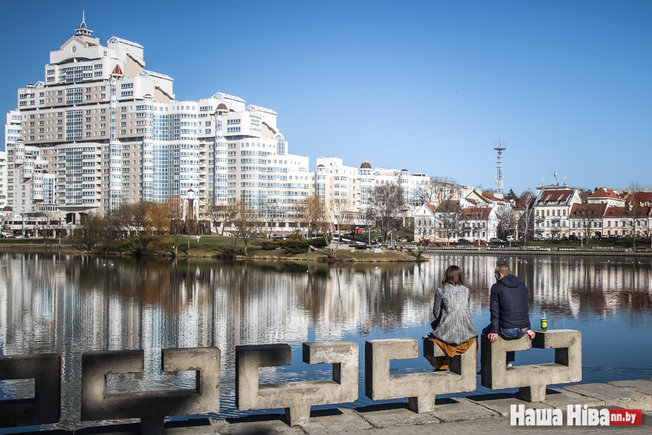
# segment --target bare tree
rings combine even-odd
[[[56,230],[61,227],[61,213],[55,210],[45,210],[32,213],[32,217],[34,220],[36,233],[42,236],[44,245],[50,245],[50,239],[56,235]]]
[[[461,232],[463,223],[463,210],[458,201],[448,200],[442,202],[436,210],[436,219],[439,227],[438,229],[439,236],[445,236],[447,247],[449,244],[450,238],[455,237]]]
[[[129,247],[133,254],[139,255],[142,254],[150,240],[151,233],[146,227],[146,212],[148,204],[144,202],[130,203],[123,204],[116,210],[112,211],[109,215],[107,222],[107,228],[110,234],[112,232],[115,238],[125,238],[129,243]]]
[[[160,235],[168,234],[170,229],[170,220],[168,214],[168,207],[166,203],[148,203],[145,208],[144,229],[146,231],[151,235],[155,234]]]
[[[630,220],[631,232],[633,243],[633,249],[636,250],[637,228],[637,224],[640,230],[641,226],[642,218],[646,218],[648,210],[639,199],[641,187],[637,183],[632,183],[629,188],[631,192],[627,198],[626,213]]]
[[[333,216],[333,221],[338,237],[337,239],[339,244],[343,227],[349,225],[351,221],[351,217],[352,213],[348,209],[345,203],[339,201],[335,201],[332,206]]]
[[[307,197],[301,207],[301,210],[304,217],[309,234],[313,237],[320,233],[326,233],[328,229],[328,224],[326,216],[326,210],[325,205],[319,196],[316,195]]]
[[[229,211],[229,207],[226,205],[210,205],[207,212],[206,217],[210,220],[213,227],[217,233],[221,236],[223,236],[225,228],[228,222]]]
[[[4,233],[8,232],[9,228],[8,223],[9,220],[7,215],[3,212],[0,212],[0,230],[3,234]]]
[[[74,248],[83,251],[92,251],[105,236],[105,220],[97,215],[83,215],[79,226],[73,231],[72,238],[72,243]]]
[[[456,183],[452,178],[432,176],[428,183],[420,186],[415,192],[415,196],[419,205],[426,203],[433,203],[438,206],[443,201],[449,200],[455,197],[457,188]]]
[[[497,236],[504,239],[508,235],[510,234],[514,227],[514,218],[512,209],[508,206],[497,206],[496,211],[496,215],[498,219]]]
[[[371,244],[371,231],[375,226],[375,219],[374,221],[373,211],[371,206],[367,206],[364,210],[362,210],[360,215],[362,220],[363,225],[366,227],[368,235],[368,243]]]
[[[595,204],[584,203],[576,205],[575,214],[578,217],[581,225],[581,229],[583,233],[583,239],[588,243],[592,235],[591,232],[596,223],[600,222],[602,218],[602,212],[605,206],[604,204]]]
[[[375,187],[372,192],[372,204],[371,208],[374,219],[383,236],[383,240],[387,241],[387,236],[391,230],[398,229],[399,225],[397,225],[398,217],[405,211],[405,203],[403,198],[402,189],[397,185],[393,183],[389,183]]]
[[[532,192],[528,190],[522,192],[520,197],[517,201],[517,206],[520,211],[519,217],[517,221],[517,233],[522,235],[524,242],[524,246],[527,246],[527,239],[533,235],[534,221],[534,210],[536,195]]]
[[[233,206],[231,210],[232,224],[235,236],[232,246],[234,246],[238,239],[242,239],[244,243],[244,255],[247,255],[248,245],[249,241],[260,234],[265,221],[260,216],[259,212],[249,203],[245,201],[238,201]]]

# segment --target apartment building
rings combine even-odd
[[[579,190],[566,186],[552,185],[538,187],[538,195],[535,201],[534,210],[534,231],[535,237],[540,237],[546,239],[568,237],[570,234],[570,223],[569,218],[573,204],[581,203]]]
[[[7,190],[6,192],[7,182],[7,159],[5,151],[0,151],[0,211],[6,206]]]
[[[644,192],[620,193],[607,188],[599,188],[588,195],[586,203],[573,205],[570,218],[571,235],[579,237],[631,237],[635,235],[639,237],[647,237],[651,234],[652,222],[652,192]]]
[[[202,209],[246,200],[265,211],[266,215],[289,224],[296,223],[300,203],[314,188],[307,157],[289,154],[287,142],[277,127],[277,114],[270,109],[246,104],[244,99],[217,92],[209,98],[192,101],[175,100],[172,77],[145,68],[144,48],[140,44],[113,36],[103,46],[83,20],[71,37],[50,54],[49,62],[44,69],[44,79],[18,90],[18,108],[8,114],[5,129],[7,156],[7,205],[11,206],[16,220],[30,214],[56,209],[65,214],[69,222],[76,222],[80,214],[108,212],[127,202],[146,201],[162,202],[176,196],[185,198],[191,191]]]

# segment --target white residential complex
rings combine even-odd
[[[125,202],[146,201],[161,202],[172,196],[186,196],[190,191],[203,205],[232,203],[239,199],[247,200],[259,205],[271,205],[276,217],[294,220],[299,204],[313,190],[308,158],[289,154],[287,142],[276,126],[277,114],[272,110],[247,104],[240,98],[220,93],[198,101],[178,101],[174,99],[173,78],[145,69],[144,48],[136,43],[112,36],[104,47],[83,21],[77,31],[55,51],[50,52],[50,60],[44,69],[44,80],[18,90],[18,109],[8,114],[5,129],[7,160],[6,194],[6,203],[17,216],[57,209],[68,214],[73,221],[78,213],[103,213]]]
[[[277,114],[270,109],[247,104],[243,99],[219,92],[198,101],[175,101],[172,78],[145,68],[144,49],[140,44],[113,36],[103,46],[83,21],[74,34],[49,55],[49,63],[44,66],[44,79],[18,90],[18,108],[8,113],[5,126],[6,160],[0,155],[0,190],[0,203],[5,209],[5,219],[25,233],[26,221],[34,222],[46,213],[57,213],[70,227],[76,224],[82,214],[103,214],[125,203],[141,201],[163,202],[173,197],[197,199],[200,213],[213,207],[246,201],[259,209],[267,220],[270,231],[290,232],[302,225],[301,206],[307,196],[316,195],[322,198],[332,220],[345,211],[350,223],[359,219],[362,212],[371,205],[373,188],[393,182],[401,187],[407,207],[405,218],[425,202],[432,201],[432,180],[427,174],[412,174],[405,170],[374,168],[366,161],[358,167],[344,165],[341,158],[321,157],[317,159],[315,172],[310,172],[308,157],[289,154],[287,141],[277,127]]]

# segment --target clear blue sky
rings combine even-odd
[[[269,107],[279,114],[278,124],[290,145],[290,152],[311,157],[336,156],[355,166],[366,160],[379,167],[390,167],[454,178],[459,183],[494,188],[496,169],[495,141],[502,140],[508,149],[504,155],[505,188],[517,191],[551,182],[554,171],[560,180],[579,187],[652,185],[652,1],[333,1],[108,1],[22,1],[3,2],[0,31],[3,43],[0,101],[2,113],[16,107],[16,88],[43,79],[43,65],[48,62],[49,51],[58,48],[80,23],[83,8],[87,23],[104,44],[113,35],[143,44],[147,68],[174,77],[176,98],[194,100],[220,91],[240,96],[249,103]]]

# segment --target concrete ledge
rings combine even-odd
[[[452,359],[449,372],[435,372],[400,375],[390,375],[390,360],[414,358],[418,356],[418,341],[408,338],[401,339],[369,340],[365,342],[365,394],[373,400],[382,400],[403,398],[407,397],[409,401],[409,408],[417,413],[432,412],[435,406],[435,398],[437,394],[471,391],[476,389],[476,343],[465,353]],[[438,346],[424,346],[424,353],[435,354],[436,350],[440,350]]]
[[[358,345],[353,342],[303,343],[303,361],[310,364],[332,363],[332,380],[314,381],[305,381],[271,384],[259,384],[258,368],[263,367],[289,365],[291,361],[291,350],[288,344],[236,346],[236,405],[240,410],[278,408],[285,408],[285,416],[290,426],[308,424],[310,417],[310,406],[351,402],[358,399]]]
[[[61,397],[61,358],[59,354],[43,354],[39,355],[17,356],[0,356],[0,380],[34,379],[34,397],[14,400],[0,400],[0,427],[8,427],[37,425],[56,422],[60,420]]]
[[[162,431],[164,416],[196,414],[219,410],[220,349],[216,348],[195,348],[193,349],[167,349],[162,351],[162,371],[179,371],[194,370],[196,374],[196,388],[190,389],[120,393],[106,393],[106,375],[111,374],[138,373],[143,371],[143,350],[101,352],[93,352],[82,355],[82,375],[81,420],[103,420],[121,418],[140,418],[143,432],[156,433]]]
[[[546,390],[546,385],[581,381],[582,373],[581,332],[573,330],[551,330],[547,331],[537,331],[534,341],[527,335],[515,340],[505,340],[499,337],[496,342],[491,343],[486,335],[481,336],[481,384],[490,389],[519,388],[519,397],[531,402],[541,402],[545,400]],[[550,364],[538,364],[506,368],[506,352],[511,351],[529,350],[531,347],[555,349],[555,362]]]

